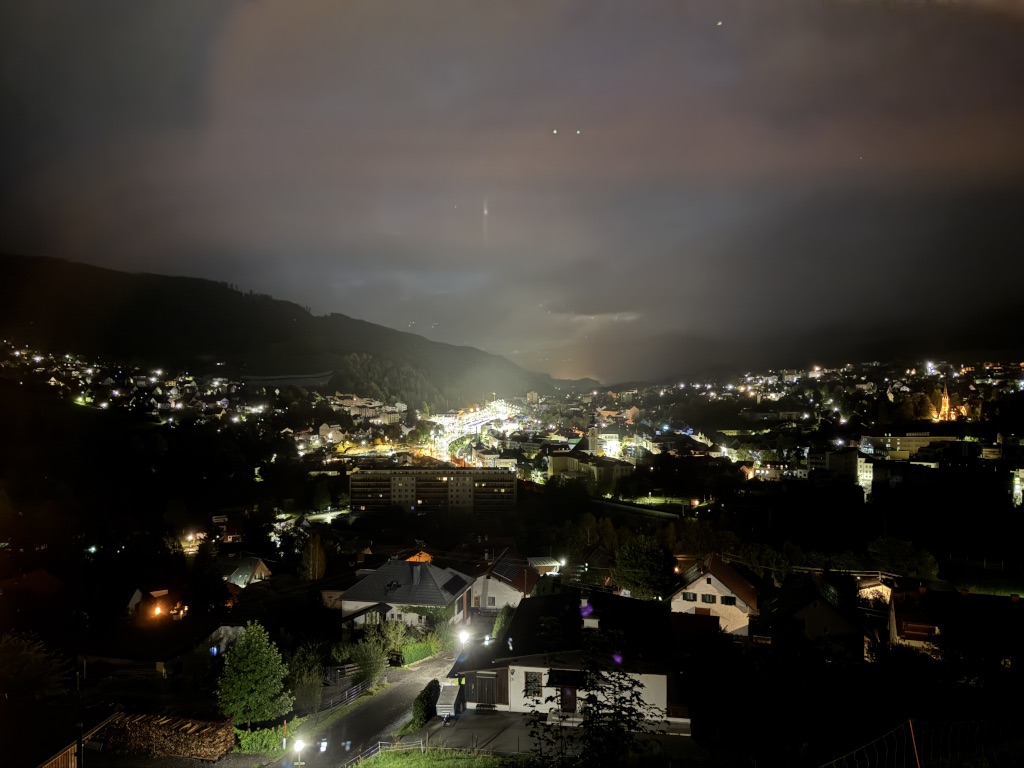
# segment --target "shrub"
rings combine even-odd
[[[403,654],[404,660],[407,665],[431,656],[435,653],[433,646],[428,640],[410,643],[404,647]]]
[[[423,727],[430,719],[436,715],[436,705],[440,694],[441,686],[437,679],[432,679],[417,696],[412,706],[412,728],[417,730]]]
[[[453,650],[455,646],[455,634],[453,626],[447,622],[436,626],[432,632],[428,635],[427,640],[431,645],[435,654],[440,652]]]
[[[382,637],[377,633],[368,633],[365,638],[355,645],[352,650],[352,658],[354,663],[358,665],[358,671],[355,677],[355,682],[370,680],[372,684],[376,684],[386,671],[388,664],[388,657]]]
[[[244,754],[274,754],[280,751],[281,746],[284,735],[284,725],[270,728],[260,728],[249,730],[235,728],[234,731],[239,743],[237,751]],[[293,734],[305,718],[295,718],[289,722]]]

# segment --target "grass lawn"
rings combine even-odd
[[[438,749],[431,749],[421,753],[415,750],[403,751],[386,751],[366,760],[363,764],[377,768],[498,768],[509,765],[509,758],[486,755],[474,755],[470,752],[455,751]]]

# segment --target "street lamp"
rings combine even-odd
[[[301,760],[301,752],[305,745],[303,739],[297,739],[295,743],[296,759],[293,765],[298,766],[305,765],[305,762]]]
[[[464,647],[467,643],[469,638],[469,633],[464,630],[460,632],[459,637],[462,644]]]

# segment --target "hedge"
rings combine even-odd
[[[412,706],[412,728],[417,730],[422,728],[428,721],[436,715],[436,704],[438,700],[441,688],[440,684],[437,679],[432,679],[417,696]]]
[[[402,652],[405,664],[410,664],[416,662],[434,655],[434,650],[432,644],[427,641],[420,641],[407,644],[403,647]]]

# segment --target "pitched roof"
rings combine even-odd
[[[682,576],[683,587],[679,591],[684,590],[698,580],[710,574],[716,578],[737,597],[753,609],[758,609],[758,600],[756,588],[751,582],[717,554],[713,554],[691,566]]]
[[[448,606],[472,584],[472,578],[450,568],[440,568],[429,563],[400,560],[390,560],[354,585],[343,596],[344,602],[381,602],[425,606]]]

